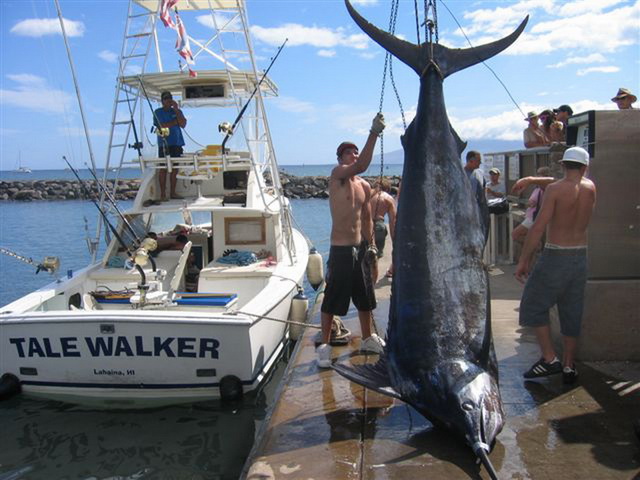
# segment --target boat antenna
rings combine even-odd
[[[64,161],[65,161],[79,182],[84,193],[92,202],[96,207],[101,215],[105,223],[109,228],[119,243],[129,254],[129,255],[133,255],[133,251],[124,241],[117,230],[115,226],[109,220],[107,215],[97,202],[89,189],[83,179],[82,180],[77,171],[69,162],[65,156],[63,156]]]
[[[272,58],[270,63],[260,79],[243,107],[238,114],[233,124],[229,126],[227,123],[221,124],[219,131],[224,131],[226,134],[221,146],[221,150],[224,155],[225,147],[228,140],[233,134],[235,128],[240,121],[254,96],[260,87],[265,78],[286,44],[288,40],[286,37],[282,44],[278,49],[274,57]]]

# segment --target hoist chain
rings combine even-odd
[[[425,0],[425,23],[424,21],[425,29],[425,36],[428,42],[433,43],[434,37],[435,35],[435,43],[439,43],[438,29],[437,8],[437,0]],[[432,18],[429,17],[430,9],[433,14]]]
[[[400,110],[404,129],[406,130],[406,124],[404,112],[393,74],[392,61],[392,55],[387,50],[385,57],[385,62],[383,70],[383,74],[380,99],[379,108],[379,112],[382,112],[387,74],[387,69],[388,69],[391,82]],[[392,36],[395,31],[399,4],[399,0],[394,0],[392,1],[389,25],[389,32]],[[381,133],[380,140],[380,179],[383,175],[384,165],[384,135]]]

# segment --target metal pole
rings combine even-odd
[[[92,167],[95,171],[96,166],[94,158],[93,151],[89,135],[89,132],[85,116],[80,92],[77,81],[76,74],[66,33],[60,7],[58,0],[54,0],[56,7],[65,45],[70,66],[75,88],[83,125]]]

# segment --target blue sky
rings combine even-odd
[[[285,35],[290,40],[269,74],[279,87],[280,96],[266,103],[279,164],[333,163],[336,145],[346,138],[362,144],[380,101],[384,52],[358,29],[347,13],[342,1],[248,0],[247,5],[258,66],[265,69]],[[615,109],[610,99],[620,87],[628,87],[637,95],[640,88],[640,1],[596,0],[455,1],[446,2],[474,46],[508,35],[528,13],[530,20],[524,34],[512,47],[487,62],[506,86],[523,112],[568,104],[577,112],[593,109]],[[20,152],[22,163],[36,169],[63,169],[62,154],[78,165],[89,161],[74,89],[53,0],[0,1],[0,170],[14,169]],[[60,0],[98,166],[104,165],[115,90],[115,81],[128,3],[123,0]],[[481,64],[450,76],[445,83],[446,105],[454,128],[473,147],[474,139],[520,140],[525,123],[522,114],[490,71]],[[393,62],[394,76],[407,120],[411,120],[416,104],[419,80],[414,72],[397,60]],[[216,124],[202,109],[186,110],[188,134],[202,145],[222,142]],[[399,149],[402,124],[397,101],[388,78],[383,109],[388,125],[384,139],[386,152]],[[438,1],[439,43],[452,47],[467,47],[466,41],[444,4]],[[389,25],[390,3],[382,0],[362,0],[352,2],[364,17],[384,30]],[[396,35],[416,43],[414,2],[403,0],[399,6]],[[176,33],[159,25],[160,43],[166,70],[177,70],[179,56],[172,50]],[[189,34],[196,39],[209,39],[211,31],[199,13],[182,13]],[[218,68],[198,57],[194,69]],[[225,118],[232,122],[236,113],[228,110]],[[200,148],[189,141],[187,149]]]

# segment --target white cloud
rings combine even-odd
[[[242,27],[239,17],[220,13],[215,13],[215,24],[212,15],[201,15],[196,17],[197,22],[209,28],[214,29],[216,24],[221,29],[226,28],[237,29],[241,29]]]
[[[511,140],[521,140],[523,131],[526,126],[520,111],[513,109],[511,110],[488,116],[483,115],[464,118],[451,116],[451,123],[462,139],[488,139]],[[581,101],[569,102],[575,113],[578,113],[590,110],[614,110],[616,107],[612,102],[600,103],[590,100],[579,100]],[[548,106],[536,104],[524,104],[520,106],[524,112],[531,111],[540,111]]]
[[[378,4],[378,0],[352,0],[351,3],[353,5],[369,6]]]
[[[46,19],[27,19],[19,22],[11,28],[10,32],[21,36],[36,37],[40,37],[50,35],[62,34],[59,20],[56,18],[50,18]],[[83,36],[85,29],[84,23],[80,21],[74,21],[63,18],[66,34],[70,37],[79,37]]]
[[[547,65],[547,68],[559,68],[571,64],[581,64],[598,63],[602,63],[606,61],[605,57],[601,54],[597,53],[594,53],[589,55],[580,57],[578,56],[571,57],[567,57],[566,60],[551,65]]]
[[[103,50],[98,53],[98,57],[109,63],[116,63],[118,59],[118,54],[108,50]]]
[[[600,0],[596,1],[590,0],[577,0],[572,2],[568,2],[561,4],[558,13],[561,16],[571,16],[580,15],[588,12],[595,13],[599,13],[609,7],[624,3],[623,0]]]
[[[251,34],[258,40],[273,46],[280,46],[287,37],[289,39],[288,46],[299,46],[308,45],[314,47],[325,49],[331,49],[340,46],[360,50],[364,50],[368,48],[369,42],[368,37],[364,34],[347,34],[343,28],[333,29],[313,26],[309,27],[303,25],[290,23],[292,24],[285,24],[279,27],[269,28],[258,26],[251,26]]]
[[[336,51],[334,50],[321,49],[317,51],[317,54],[322,57],[329,57],[327,58],[333,57],[336,55]]]
[[[599,67],[591,67],[580,69],[575,73],[579,76],[583,76],[593,72],[602,73],[615,73],[621,70],[620,68],[615,66],[603,66]]]
[[[531,15],[528,27],[518,40],[503,53],[510,55],[518,55],[552,53],[564,50],[579,51],[609,54],[623,47],[638,43],[640,28],[637,20],[640,15],[640,2],[618,6],[622,2],[618,0],[605,0],[601,2],[579,0],[569,3],[551,0],[524,0],[505,7],[498,7],[494,9],[481,9],[465,13],[463,17],[473,23],[463,27],[474,45],[480,45],[503,37],[512,32],[527,14]],[[534,24],[533,20],[541,17],[545,19]],[[462,38],[462,32],[456,31],[454,35]]]
[[[0,104],[52,114],[59,114],[69,110],[73,103],[73,97],[65,91],[55,89],[49,86],[45,79],[31,74],[13,74],[6,77],[18,84],[14,89],[0,89]]]
[[[315,112],[315,107],[309,102],[297,99],[293,97],[284,96],[280,96],[272,100],[271,104],[272,103],[278,108],[284,111],[295,113],[311,113]]]

